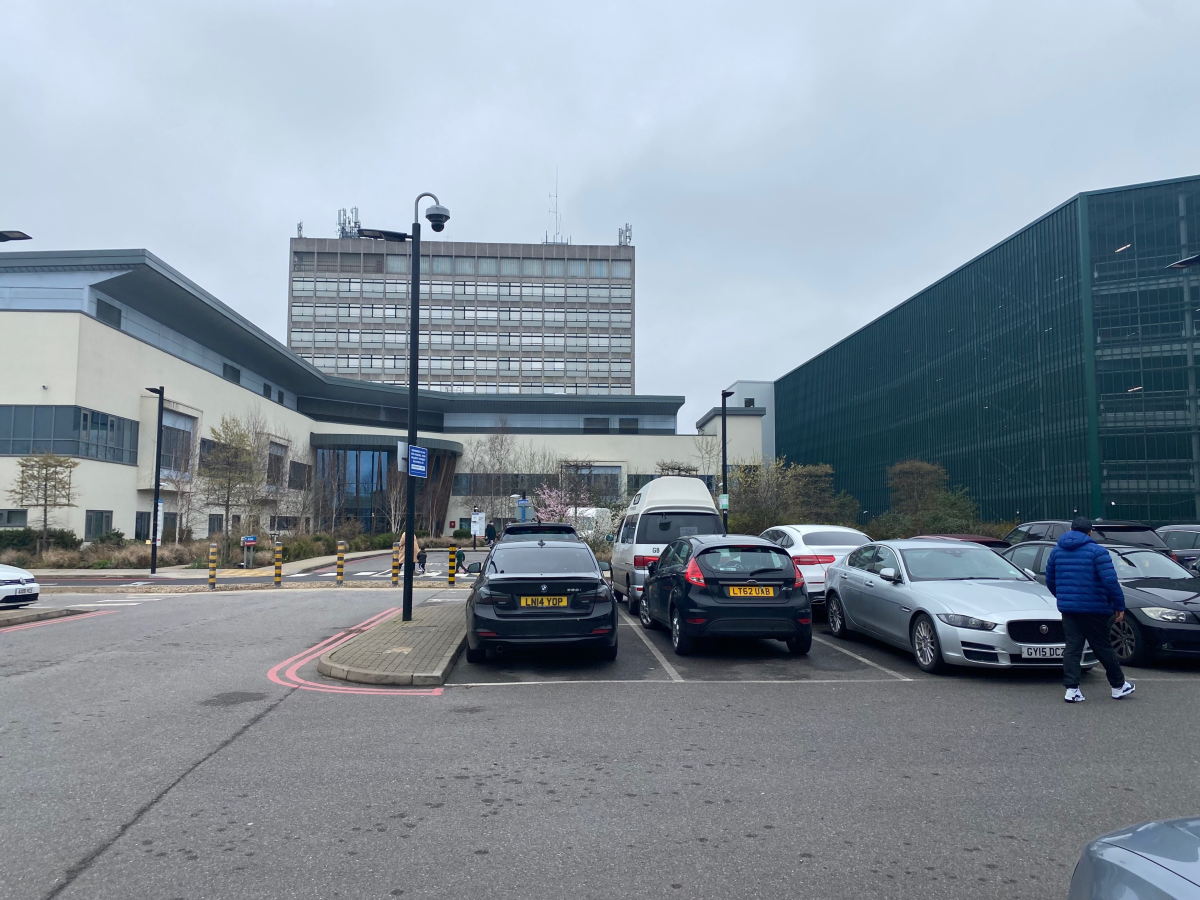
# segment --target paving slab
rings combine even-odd
[[[318,672],[329,677],[365,684],[439,686],[445,683],[446,677],[466,643],[464,608],[460,601],[414,608],[412,621],[403,622],[399,613],[365,631],[347,643],[322,656],[318,662]]]

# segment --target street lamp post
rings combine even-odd
[[[419,217],[419,202],[426,197],[432,198],[435,204],[427,208],[426,216],[435,232],[441,232],[450,218],[448,210],[442,206],[436,195],[430,192],[421,192],[414,201],[414,214],[411,235],[373,229],[359,229],[359,237],[403,242],[411,237],[410,258],[411,282],[410,286],[409,381],[407,447],[411,448],[417,444],[419,353],[420,230]],[[408,467],[406,486],[405,557],[402,615],[402,621],[412,620],[413,596],[413,584],[415,572],[416,478]]]
[[[165,391],[163,385],[156,388],[151,387],[146,390],[158,396],[157,411],[157,423],[155,449],[154,486],[153,512],[152,513],[150,575],[156,574],[160,523],[161,468],[164,402]]]
[[[733,395],[734,391],[722,390],[721,395],[721,455],[722,463],[721,491],[725,498],[725,502],[722,511],[723,529],[726,534],[728,533],[728,496],[729,492],[727,481],[727,399]]]

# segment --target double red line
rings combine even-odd
[[[18,625],[0,628],[0,633],[8,633],[48,625],[81,620],[112,613],[118,610],[101,610],[94,612],[70,616],[65,616],[26,623]]]
[[[303,678],[298,674],[300,669],[323,654],[334,650],[399,611],[399,608],[391,608],[370,618],[351,629],[343,631],[272,667],[268,673],[268,679],[283,686],[312,691],[342,694],[401,696],[440,696],[444,688],[379,688],[339,686],[316,683]]]

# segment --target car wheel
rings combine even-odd
[[[944,671],[946,667],[941,651],[936,629],[932,620],[928,615],[923,613],[918,615],[912,626],[911,637],[911,642],[915,658],[919,668],[928,673],[939,673]]]
[[[646,630],[655,630],[658,626],[657,622],[651,614],[648,605],[644,599],[637,601],[637,612],[639,620]],[[631,600],[631,603],[635,601]]]
[[[1113,623],[1110,629],[1110,639],[1120,663],[1138,666],[1148,662],[1151,655],[1140,627],[1127,611],[1122,621]]]
[[[473,664],[482,664],[486,662],[486,648],[482,646],[478,648],[467,648],[465,655],[467,662]]]
[[[677,608],[673,608],[671,612],[671,641],[674,652],[678,655],[683,656],[689,655],[693,651],[694,643],[693,638],[684,634],[681,629],[682,618]]]
[[[812,643],[812,635],[811,628],[807,628],[803,633],[795,637],[786,639],[786,642],[789,650],[792,655],[805,655],[810,651]]]
[[[614,661],[617,659],[618,651],[618,644],[614,643],[611,647],[602,648],[599,654],[600,658],[605,661]]]
[[[847,637],[849,633],[841,600],[836,594],[829,594],[827,598],[827,622],[831,633],[834,637],[843,639]]]

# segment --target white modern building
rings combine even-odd
[[[153,491],[158,398],[146,388],[164,386],[163,486],[168,532],[187,528],[195,538],[218,532],[318,529],[348,517],[360,520],[367,531],[390,531],[389,486],[395,483],[396,447],[408,428],[407,388],[328,373],[285,347],[145,249],[0,253],[0,320],[8,345],[22,350],[0,383],[0,528],[36,524],[41,513],[12,502],[19,458],[46,451],[74,458],[73,506],[53,511],[52,522],[89,540],[112,528],[130,537],[148,537]],[[437,533],[460,523],[481,491],[494,491],[496,452],[533,467],[565,466],[578,478],[618,498],[662,469],[688,465],[711,478],[717,462],[711,435],[677,435],[676,417],[684,397],[585,393],[491,394],[422,390],[419,415],[420,442],[430,450],[430,474],[417,498],[422,524]],[[203,489],[205,461],[223,419],[252,430],[262,476],[251,506],[214,504]],[[730,458],[758,457],[762,433],[739,422],[730,434]],[[545,471],[518,472],[513,489],[530,490]],[[245,521],[252,505],[257,522]]]

